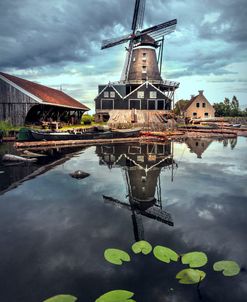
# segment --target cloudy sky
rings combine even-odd
[[[97,93],[97,84],[112,81],[119,80],[125,55],[124,45],[100,51],[101,40],[123,35],[130,32],[134,4],[134,0],[21,0],[0,0],[0,70],[9,73],[56,88],[62,87],[64,91],[93,108],[93,100]],[[147,0],[144,27],[151,26],[175,18],[179,19],[176,32],[167,36],[164,55],[163,78],[167,78],[181,83],[176,95],[176,99],[188,98],[200,89],[204,89],[206,95],[211,102],[220,102],[226,97],[238,96],[241,106],[247,105],[247,50],[247,32],[246,28],[247,4],[246,0]]]

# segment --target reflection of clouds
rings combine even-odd
[[[208,210],[198,210],[197,213],[198,211],[198,216],[201,218],[208,220],[214,220],[215,218],[212,213]]]
[[[0,300],[11,302],[22,301],[37,302],[55,293],[68,292],[76,295],[81,299],[90,302],[103,293],[116,288],[124,288],[134,292],[137,301],[173,302],[177,301],[194,302],[199,300],[194,287],[179,285],[174,276],[183,267],[177,263],[167,265],[159,262],[152,256],[133,255],[129,249],[134,240],[131,217],[131,212],[103,203],[102,194],[123,200],[126,194],[124,181],[120,168],[110,170],[104,166],[99,166],[94,146],[62,165],[28,182],[0,197]],[[162,244],[182,253],[194,250],[202,250],[208,254],[209,264],[205,268],[208,276],[201,286],[203,301],[243,302],[247,293],[245,272],[234,278],[228,279],[212,271],[212,265],[216,260],[231,259],[238,261],[242,266],[246,266],[246,244],[247,210],[245,180],[241,175],[235,175],[234,181],[229,173],[225,173],[225,168],[237,162],[240,168],[245,169],[244,157],[237,156],[219,163],[218,156],[211,154],[211,145],[215,149],[214,142],[207,148],[208,156],[199,161],[194,157],[187,162],[187,155],[181,160],[173,183],[169,170],[164,170],[161,175],[162,192],[165,208],[173,217],[175,227],[170,227],[153,220],[143,217],[146,239],[153,244]],[[129,251],[133,261],[118,268],[106,262],[103,257],[104,249],[114,247]],[[67,173],[79,169],[89,172],[90,176],[83,180],[77,180],[70,177]],[[240,143],[239,149],[230,152],[240,154],[243,148]]]
[[[247,175],[247,170],[243,170],[243,168],[239,166],[235,165],[231,165],[227,167],[224,170],[224,172],[230,174],[233,178],[235,175],[240,176],[246,177]]]

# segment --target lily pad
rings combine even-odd
[[[44,302],[73,302],[77,301],[77,298],[73,296],[69,295],[57,295],[55,296],[54,296],[43,301]]]
[[[214,262],[213,269],[216,271],[223,271],[223,275],[226,276],[234,276],[239,274],[240,270],[240,268],[238,264],[234,261],[228,261],[224,260],[226,261],[219,261],[215,263]]]
[[[125,251],[117,249],[106,249],[104,253],[104,256],[107,261],[113,264],[118,265],[122,265],[124,261],[127,262],[131,261],[130,260],[130,256]]]
[[[200,270],[193,269],[187,268],[189,269],[184,269],[179,272],[176,276],[176,279],[179,279],[179,283],[184,284],[195,284],[200,282],[205,278],[206,274],[206,273]]]
[[[108,292],[98,298],[95,302],[136,302],[135,300],[131,299],[134,295],[134,293],[124,290],[115,290]]]
[[[187,253],[182,256],[182,260],[181,258],[183,264],[190,264],[188,265],[192,268],[201,267],[205,265],[208,261],[207,255],[205,253],[201,252],[189,252],[191,253]]]
[[[162,246],[156,246],[153,251],[154,256],[159,260],[166,263],[170,263],[171,259],[173,261],[178,261],[179,255],[174,251],[166,247]]]
[[[139,241],[135,243],[132,245],[132,249],[135,254],[141,253],[145,255],[149,254],[152,250],[152,246],[148,242],[143,240],[144,241]]]

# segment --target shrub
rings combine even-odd
[[[92,116],[88,114],[84,114],[82,117],[82,123],[85,125],[90,125],[94,120],[93,116]]]

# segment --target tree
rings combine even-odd
[[[247,109],[241,111],[239,106],[239,102],[236,96],[233,96],[231,102],[229,98],[225,98],[223,102],[217,103],[216,102],[213,106],[215,110],[215,116],[219,117],[236,116],[247,116]]]
[[[231,114],[229,115],[234,116],[239,116],[240,114],[239,106],[239,102],[236,97],[237,96],[233,96],[231,104]]]
[[[177,101],[175,105],[174,112],[177,115],[181,115],[183,110],[185,109],[189,101],[190,100],[186,100],[182,99],[178,101]]]

